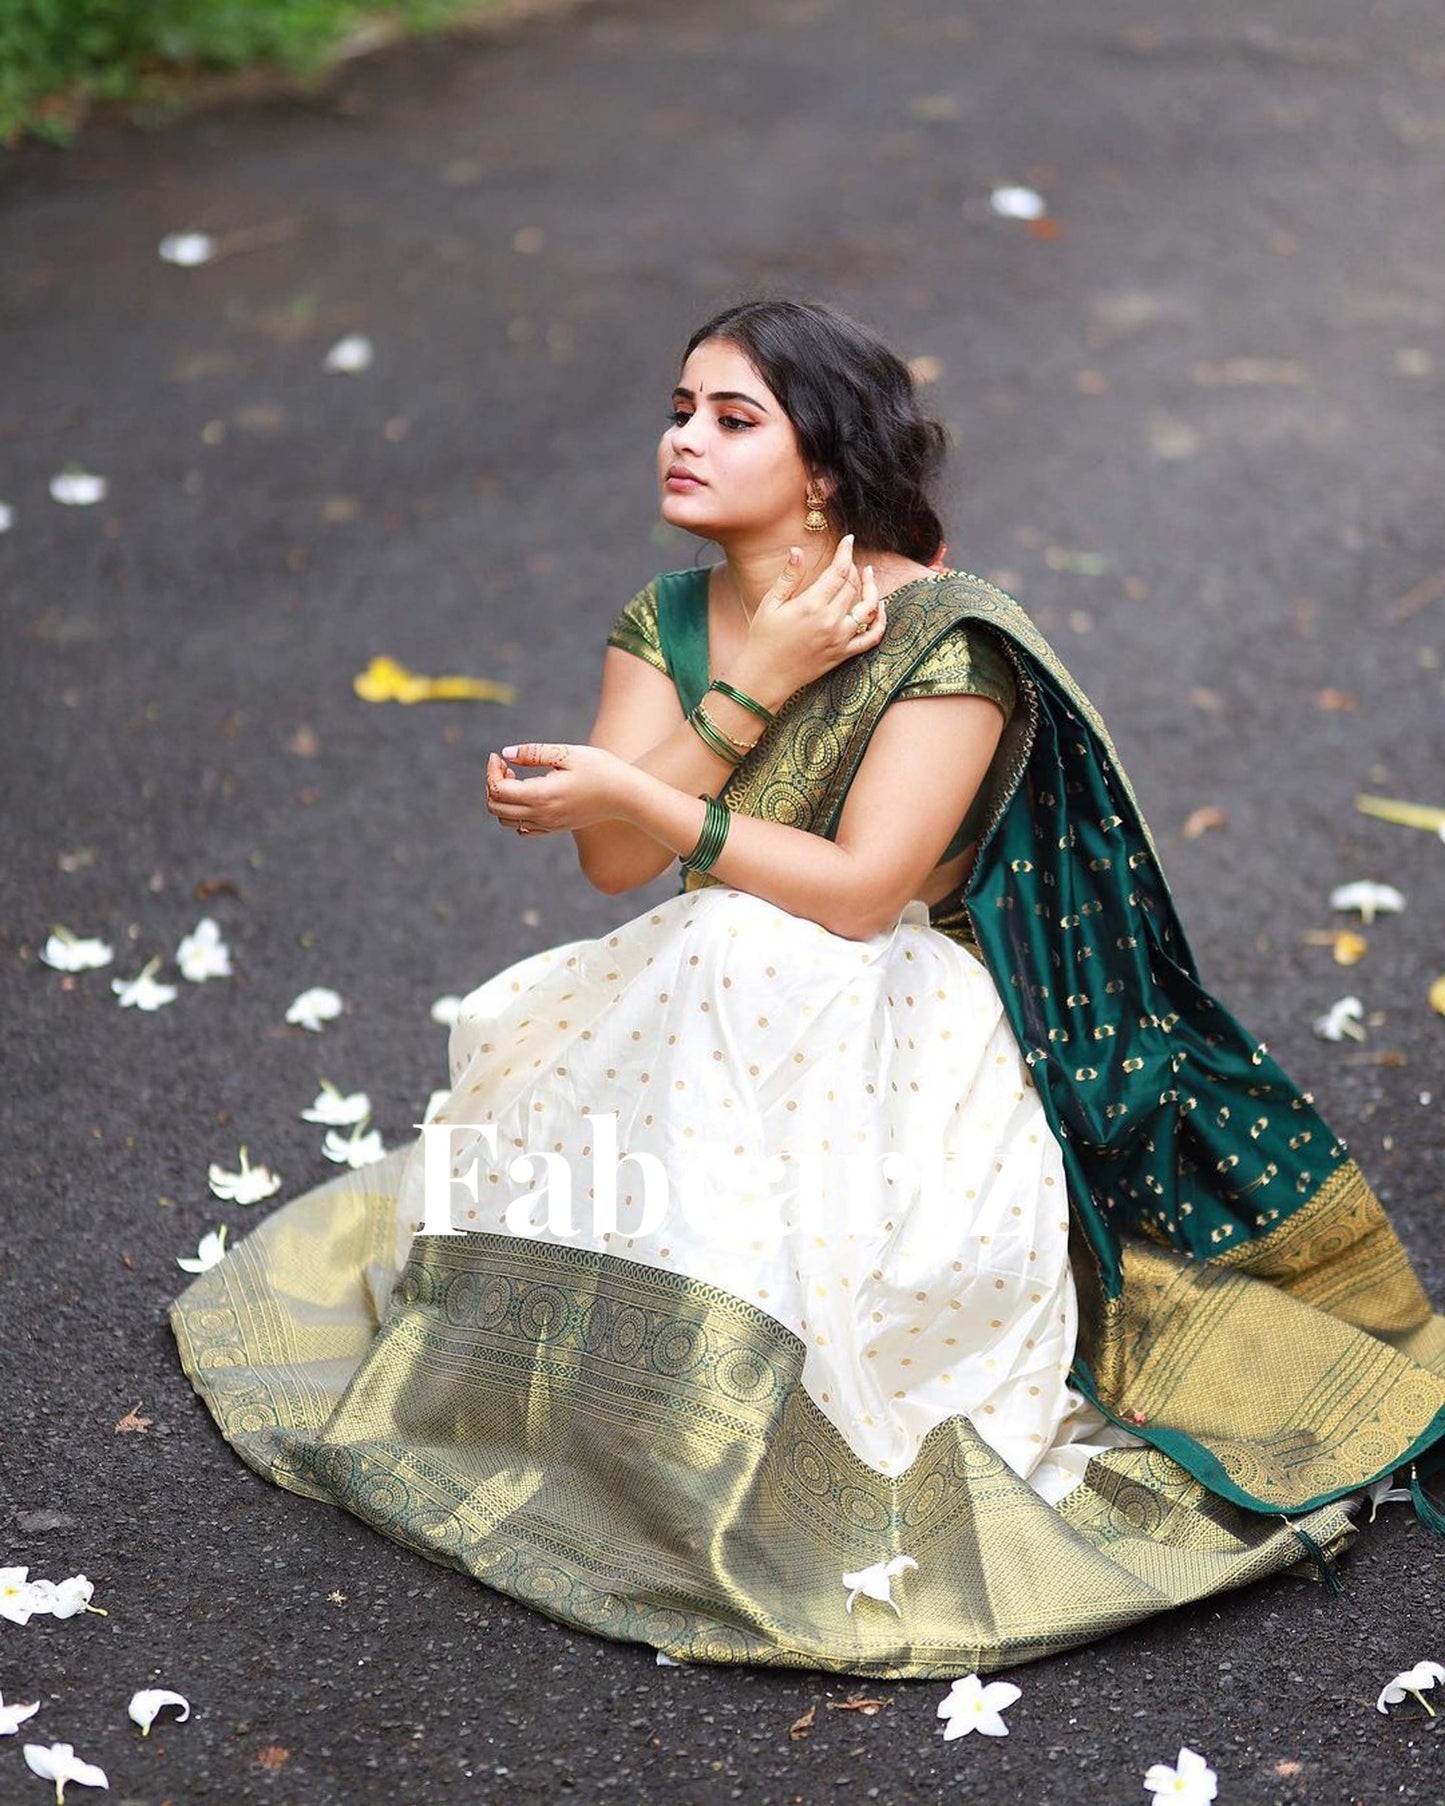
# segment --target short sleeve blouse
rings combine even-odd
[[[897,695],[896,700],[959,694],[981,694],[995,701],[1009,720],[1017,703],[1017,687],[1012,665],[993,628],[976,620],[957,622],[927,651]],[[661,644],[656,587],[650,582],[624,606],[605,641],[639,657],[669,675]],[[991,790],[987,778],[966,818],[938,862],[943,863],[976,838],[978,825],[986,812]]]

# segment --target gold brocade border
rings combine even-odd
[[[1375,1193],[1357,1163],[1350,1159],[1334,1170],[1310,1201],[1267,1235],[1214,1257],[1209,1264],[1239,1269],[1271,1282],[1300,1300],[1376,1334],[1398,1334],[1418,1329],[1431,1318],[1431,1307],[1408,1256]]]
[[[1288,1287],[1216,1262],[1200,1262],[1147,1241],[1128,1239],[1123,1247],[1123,1289],[1117,1297],[1081,1311],[1080,1353],[1105,1408],[1148,1434],[1175,1433],[1191,1439],[1244,1494],[1281,1510],[1293,1510],[1388,1471],[1445,1410],[1445,1377],[1420,1363],[1389,1338],[1375,1335],[1292,1294]]]
[[[280,1208],[178,1299],[171,1315],[187,1372],[226,1436],[254,1468],[292,1490],[343,1506],[394,1539],[571,1625],[663,1648],[677,1660],[754,1663],[892,1678],[942,1678],[1030,1660],[1298,1561],[1300,1540],[1276,1519],[1238,1510],[1206,1494],[1168,1457],[1151,1450],[1099,1457],[1063,1512],[1044,1503],[958,1415],[933,1427],[906,1472],[889,1478],[859,1459],[802,1386],[804,1342],[752,1304],[698,1280],[609,1254],[493,1233],[417,1239],[377,1325],[377,1270],[357,1270],[388,1244],[394,1198],[362,1169]],[[842,1575],[905,1551],[920,1564],[893,1583],[899,1612],[863,1599],[848,1613]],[[1327,1546],[1348,1538],[1348,1519],[1333,1506],[1306,1519],[1308,1533]]]

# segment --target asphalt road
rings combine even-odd
[[[480,801],[485,751],[516,739],[585,735],[610,622],[650,574],[691,562],[693,545],[658,527],[652,457],[681,343],[713,308],[756,291],[812,294],[846,307],[936,370],[931,391],[957,442],[947,491],[950,561],[1000,581],[1030,610],[1103,711],[1153,827],[1206,980],[1315,1094],[1372,1179],[1442,1302],[1442,1021],[1425,997],[1445,963],[1440,842],[1355,812],[1357,791],[1445,804],[1445,425],[1445,37],[1435,2],[1092,0],[959,9],[948,0],[752,0],[711,8],[610,0],[475,40],[404,47],[348,66],[318,95],[238,104],[161,128],[98,125],[70,152],[28,146],[0,166],[0,579],[4,763],[0,1559],[54,1579],[85,1571],[108,1615],[0,1626],[0,1692],[43,1708],[0,1752],[0,1801],[45,1798],[18,1745],[63,1739],[108,1770],[114,1802],[346,1802],[1088,1802],[1143,1800],[1142,1773],[1189,1742],[1219,1770],[1221,1803],[1438,1801],[1445,1793],[1445,1714],[1374,1711],[1381,1682],[1420,1657],[1445,1660],[1443,1545],[1392,1506],[1346,1559],[1344,1593],[1281,1578],[1022,1670],[1008,1739],[942,1742],[935,1683],[876,1686],[880,1713],[836,1712],[847,1677],[656,1667],[652,1650],[575,1633],[250,1474],[221,1440],[179,1370],[164,1313],[202,1230],[248,1217],[208,1197],[205,1169],[246,1144],[298,1193],[333,1174],[297,1111],[325,1076],[371,1093],[389,1146],[445,1077],[445,1035],[427,1009],[543,944],[605,931],[676,884],[613,900],[589,890],[567,841],[504,835]],[[238,968],[152,1014],[119,1009],[109,989],[212,913]],[[517,703],[369,706],[350,678],[383,651],[420,670],[506,677]],[[1396,883],[1408,900],[1349,971],[1303,935],[1333,925],[1329,889],[1364,876]],[[66,981],[36,957],[54,922],[114,941],[116,965]],[[262,229],[261,242],[190,270],[157,258],[164,233]],[[130,1691],[154,1683],[188,1694],[195,1716],[142,1738],[124,1717]],[[335,984],[350,1010],[321,1040],[283,1025],[285,1003],[311,983]],[[1348,990],[1377,1017],[1365,1043],[1326,1044],[1309,1023]],[[989,190],[1011,182],[1044,192],[1056,231],[990,215]],[[109,480],[100,505],[60,507],[47,482],[72,461]],[[370,371],[324,373],[326,347],[352,331],[375,341]],[[1182,825],[1209,805],[1225,823],[1188,839]]]

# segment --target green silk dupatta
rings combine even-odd
[[[890,624],[878,646],[791,697],[719,794],[731,809],[831,836],[874,726],[918,659],[958,620],[981,620],[1003,635],[1020,680],[1020,699],[998,754],[1004,777],[967,885],[932,911],[933,926],[975,947],[990,970],[1065,1156],[1081,1313],[1075,1380],[1101,1408],[1233,1504],[1269,1513],[1307,1511],[1411,1462],[1432,1466],[1445,1436],[1445,1318],[1434,1314],[1371,1186],[1310,1099],[1201,982],[1151,835],[1102,719],[1021,607],[999,589],[966,572],[906,584],[889,599]],[[691,571],[659,579],[659,634],[686,707],[707,685],[705,615]],[[684,888],[722,881],[687,871]]]

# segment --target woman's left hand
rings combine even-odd
[[[507,828],[533,834],[576,829],[621,815],[621,800],[627,778],[635,775],[634,768],[615,754],[594,746],[550,742],[521,744],[504,750],[517,766],[549,767],[547,776],[519,779],[499,753],[488,754],[486,783],[488,810]]]

